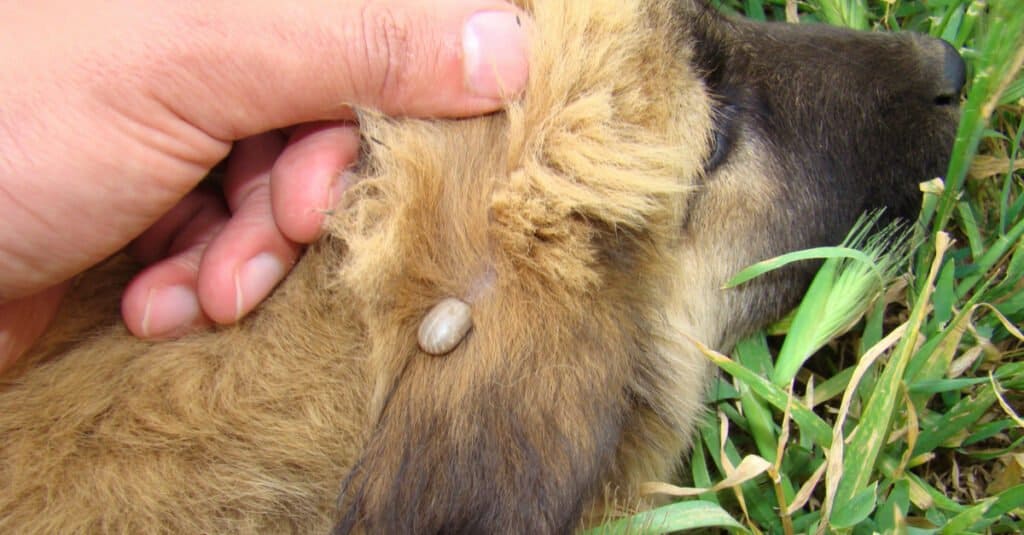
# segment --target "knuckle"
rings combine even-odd
[[[366,80],[364,90],[368,92],[364,97],[373,102],[394,97],[401,92],[406,79],[413,52],[413,21],[407,12],[392,7],[370,2],[363,8],[362,19],[362,30]]]

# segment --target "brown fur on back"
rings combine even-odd
[[[0,380],[0,532],[251,533],[362,531],[371,533],[566,532],[603,511],[606,493],[637,504],[636,484],[672,476],[698,416],[709,367],[684,334],[724,349],[745,331],[770,320],[792,303],[806,273],[795,271],[727,293],[720,284],[738,269],[767,255],[840,237],[859,209],[887,202],[853,193],[861,165],[831,185],[828,165],[790,161],[807,143],[773,146],[770,140],[807,129],[801,119],[777,124],[751,106],[740,111],[726,163],[709,167],[728,96],[743,86],[738,102],[767,82],[750,41],[776,47],[785,34],[719,18],[691,2],[624,0],[522,2],[534,19],[529,87],[504,113],[460,121],[394,120],[363,110],[360,120],[367,150],[358,181],[329,222],[329,231],[260,309],[239,325],[159,344],[134,340],[120,324],[115,300],[132,267],[116,260],[83,276],[57,324],[23,363]],[[446,357],[427,356],[415,344],[419,322],[432,306],[448,296],[471,304],[474,326],[465,340]],[[792,211],[794,190],[810,191],[810,215],[824,214],[819,231],[788,232],[808,215]],[[920,152],[941,162],[946,132],[923,144]],[[841,213],[828,215],[832,198],[850,199]],[[787,118],[786,104],[803,105],[795,98],[771,103]],[[936,165],[908,166],[912,175],[930,174]],[[863,175],[885,186],[888,176]],[[855,33],[837,38],[856,46]],[[948,127],[945,114],[933,122]]]
[[[136,340],[117,322],[117,293],[108,281],[124,281],[122,265],[99,268],[80,280],[72,303],[92,303],[87,312],[103,316],[107,326],[85,333],[64,331],[61,320],[26,366],[6,375],[1,396],[0,470],[0,531],[13,533],[229,533],[324,532],[328,527],[338,484],[361,446],[366,396],[359,338],[337,331],[354,327],[356,321],[340,304],[350,299],[343,288],[331,284],[322,265],[303,262],[256,317],[238,327],[157,345]],[[340,259],[322,245],[310,257]]]

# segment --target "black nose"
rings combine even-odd
[[[966,66],[957,49],[946,41],[921,34],[908,32],[902,35],[910,36],[913,44],[917,51],[917,57],[923,76],[921,89],[927,92],[925,96],[931,98],[937,106],[959,105],[960,96],[966,81]]]
[[[943,40],[937,40],[943,47],[942,59],[942,75],[938,93],[935,99],[936,104],[945,105],[957,103],[961,92],[966,82],[966,67],[964,61],[955,47]]]

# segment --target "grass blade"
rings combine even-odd
[[[719,527],[735,533],[749,533],[744,527],[717,504],[701,501],[686,501],[672,504],[608,523],[596,528],[584,531],[582,535],[653,535],[691,529]]]

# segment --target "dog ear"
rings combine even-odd
[[[414,353],[394,385],[363,454],[345,484],[342,499],[343,518],[336,532],[364,531],[368,533],[562,533],[575,527],[588,500],[593,497],[613,462],[627,408],[628,348],[637,346],[638,326],[624,323],[620,316],[629,314],[603,299],[577,302],[568,307],[522,290],[504,288],[473,306],[474,329],[456,350],[442,358],[426,355],[409,346],[395,349]]]
[[[571,530],[614,470],[627,419],[636,408],[637,377],[657,350],[651,340],[661,284],[669,276],[682,213],[709,148],[710,103],[660,3],[602,0],[593,2],[545,2],[535,7],[530,81],[523,99],[496,116],[452,122],[395,121],[367,113],[360,120],[371,149],[364,159],[363,179],[353,190],[334,230],[351,247],[341,279],[358,294],[371,349],[367,359],[374,380],[373,425],[364,454],[343,486],[339,532],[563,532]],[[452,297],[468,304],[473,327],[452,352],[437,358],[416,345],[420,322],[437,303]]]

